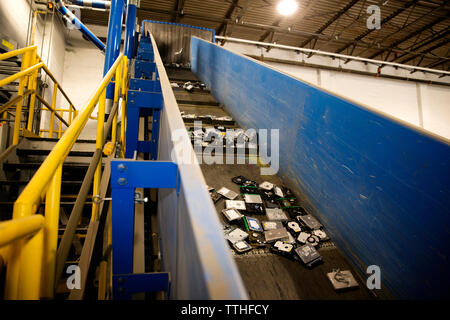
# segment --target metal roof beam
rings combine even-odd
[[[417,0],[413,0],[406,3],[399,9],[394,12],[390,15],[385,18],[381,21],[381,25],[385,24],[397,16],[402,13],[410,7],[414,5],[419,1]],[[343,51],[352,45],[356,45],[358,41],[362,40],[365,37],[377,29],[367,29],[367,30],[354,39],[354,40],[342,47],[337,50],[336,53],[339,53]]]
[[[179,22],[181,17],[183,16],[183,12],[185,3],[185,0],[177,0],[175,4],[175,6],[174,10],[176,13],[172,15],[172,22]]]
[[[343,8],[339,11],[329,20],[316,31],[317,34],[320,34],[337,20],[350,9],[360,0],[352,0]],[[316,37],[312,36],[300,44],[300,47],[304,47],[312,41],[312,40],[317,39]]]
[[[448,18],[444,16],[443,16],[422,27],[415,31],[396,41],[392,44],[390,45],[388,49],[386,49],[380,50],[370,56],[369,59],[372,59],[383,53],[387,50],[391,50],[398,46],[400,44],[412,38],[417,35],[421,34],[424,30],[425,31]]]
[[[221,32],[225,30],[225,24],[226,24],[225,20],[230,19],[235,9],[238,5],[239,0],[233,0],[229,8],[226,13],[226,14],[224,18],[224,22],[222,22],[220,26],[216,29],[216,34],[218,34],[223,33]]]

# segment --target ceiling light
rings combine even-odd
[[[277,9],[280,14],[285,15],[290,15],[294,13],[297,10],[298,6],[297,2],[294,0],[283,0],[277,5]]]

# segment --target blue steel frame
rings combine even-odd
[[[107,73],[116,60],[120,53],[121,40],[122,28],[122,24],[123,16],[125,5],[126,0],[112,0],[109,18],[108,32],[106,50],[105,60],[104,67],[104,76]],[[114,99],[114,84],[110,83],[107,88],[107,99]]]
[[[135,42],[135,35],[136,19],[137,9],[136,5],[128,3],[127,7],[126,20],[125,40],[124,43],[124,55],[131,59],[133,58],[133,54]]]
[[[179,26],[185,27],[188,28],[203,30],[212,32],[213,38],[212,42],[215,43],[215,30],[213,29],[195,26],[177,23],[161,21],[149,20],[143,20],[141,29],[143,32],[145,22],[149,22],[153,23],[164,24]]]
[[[162,161],[140,161],[120,159],[111,161],[112,218],[113,270],[113,298],[121,300],[126,299],[131,299],[132,294],[143,292],[153,292],[164,291],[168,292],[170,287],[170,277],[169,273],[155,273],[133,274],[133,259],[135,191],[136,188],[151,188],[176,189],[178,194],[180,183],[177,163]]]
[[[127,110],[127,122],[126,149],[125,158],[134,158],[134,151],[150,153],[152,161],[157,159],[161,111],[164,105],[161,91],[161,87],[155,62],[154,61],[154,52],[149,38],[142,37],[137,55],[138,57],[135,62],[135,78],[130,79],[130,90],[128,91]],[[151,141],[138,141],[139,123],[139,118],[143,116],[153,116]],[[148,79],[156,79],[154,80],[146,80]]]

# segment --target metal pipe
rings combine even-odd
[[[111,5],[111,1],[93,0],[69,0],[72,4],[77,5],[83,7],[91,8],[106,9],[110,9]]]
[[[327,56],[334,58],[345,59],[373,64],[378,66],[385,65],[410,70],[414,70],[426,72],[436,74],[441,74],[450,75],[449,71],[425,68],[402,64],[384,61],[370,59],[347,55],[339,54],[317,50],[308,49],[297,47],[276,44],[256,41],[242,39],[229,37],[220,36],[216,36],[216,39],[239,43],[253,44],[253,45],[270,47],[301,52],[306,53],[313,53],[318,55]]]
[[[35,215],[23,218],[15,220],[11,220],[0,223],[0,247],[5,246],[13,242],[34,234],[44,226],[44,217],[41,215]]]
[[[67,259],[78,224],[82,215],[86,199],[92,184],[95,171],[100,159],[102,153],[102,149],[96,149],[90,163],[86,174],[84,178],[74,206],[72,210],[56,255],[56,271],[55,275],[56,281],[57,284],[62,275],[65,263]]]
[[[60,164],[53,177],[46,194],[45,214],[44,233],[43,256],[41,292],[41,297],[50,299],[54,298],[55,284],[56,255],[58,239],[58,231],[60,208],[61,185],[62,175],[62,164]]]
[[[108,72],[116,59],[120,53],[122,26],[123,15],[124,7],[124,0],[111,0],[111,8],[109,18],[106,52],[105,58],[104,71],[104,75]],[[114,97],[114,84],[109,84],[107,90],[106,98],[112,100]],[[108,107],[105,113],[109,113]]]
[[[61,0],[55,0],[56,5],[57,9],[62,15],[65,20],[69,23],[77,27],[80,31],[82,33],[103,52],[105,52],[105,44],[99,39],[80,21],[71,11],[66,8],[63,1]]]
[[[124,55],[131,59],[133,54],[134,44],[135,30],[138,1],[136,0],[128,0],[128,3],[126,17],[126,27],[125,34],[124,51]]]

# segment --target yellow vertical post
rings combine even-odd
[[[40,287],[42,264],[43,230],[43,228],[30,239],[22,240],[12,244],[11,247],[6,277],[5,294],[5,299],[12,300],[16,299],[23,300],[35,300],[39,299],[40,293]],[[16,201],[14,206],[13,219],[31,216],[33,213],[33,205],[21,203]]]
[[[21,251],[19,278],[17,299],[22,300],[38,300],[40,297],[40,289],[42,265],[43,241],[43,237],[44,231],[41,229],[36,235],[26,242]]]
[[[69,112],[69,116],[68,120],[70,121],[68,121],[69,127],[71,125],[73,116],[74,116],[73,107],[73,105],[70,105]]]
[[[60,119],[58,127],[58,138],[61,138],[62,132],[62,122]],[[64,112],[65,111],[61,110],[60,113],[59,112],[61,118],[63,118]]]
[[[121,157],[125,157],[126,137],[126,113],[127,95],[127,91],[128,87],[127,83],[128,79],[128,61],[126,56],[124,56],[123,59],[123,69],[122,90],[122,98],[123,96],[122,102],[121,123]]]
[[[50,122],[49,133],[48,137],[51,138],[53,137],[53,133],[54,129],[53,130],[54,125],[55,113],[55,108],[57,95],[58,85],[57,83],[54,84],[52,100],[52,104],[51,106],[53,110],[51,114]]]
[[[104,133],[105,106],[106,98],[106,89],[104,89],[100,97],[98,105],[97,127],[96,148],[102,150],[104,141],[103,137]],[[102,170],[101,171],[102,165],[102,156],[100,156],[99,162],[96,169],[94,176],[93,189],[93,196],[100,194],[100,186]],[[99,205],[93,201],[92,207],[92,211],[91,222],[98,220],[98,215]]]
[[[122,76],[123,60],[122,62],[118,67],[116,70],[115,79],[116,85],[115,83],[114,104],[115,104],[119,102],[120,97],[121,93],[122,81]],[[118,113],[117,111],[114,115],[112,127],[112,131],[111,138],[113,143],[115,144],[117,136],[117,123]]]
[[[45,216],[44,229],[43,256],[43,260],[41,292],[41,297],[48,298],[54,298],[55,280],[56,256],[58,236],[60,202],[62,167],[61,163],[53,176],[46,194]]]
[[[16,105],[16,112],[14,124],[13,141],[12,143],[15,145],[19,143],[19,134],[20,130],[21,118],[23,102],[23,98],[18,101]],[[21,71],[26,70],[30,65],[32,57],[32,52],[28,51],[23,54],[22,58]],[[25,86],[27,85],[28,75],[22,77],[19,82],[18,95],[23,96]]]
[[[33,90],[33,92],[30,97],[29,113],[28,117],[27,126],[27,130],[32,131],[33,129],[34,112],[36,97],[37,82],[37,78],[39,70],[36,70],[32,75],[28,84],[28,88],[29,90]],[[40,62],[39,61],[37,54],[37,49],[32,50],[32,58],[31,65],[33,65]]]

